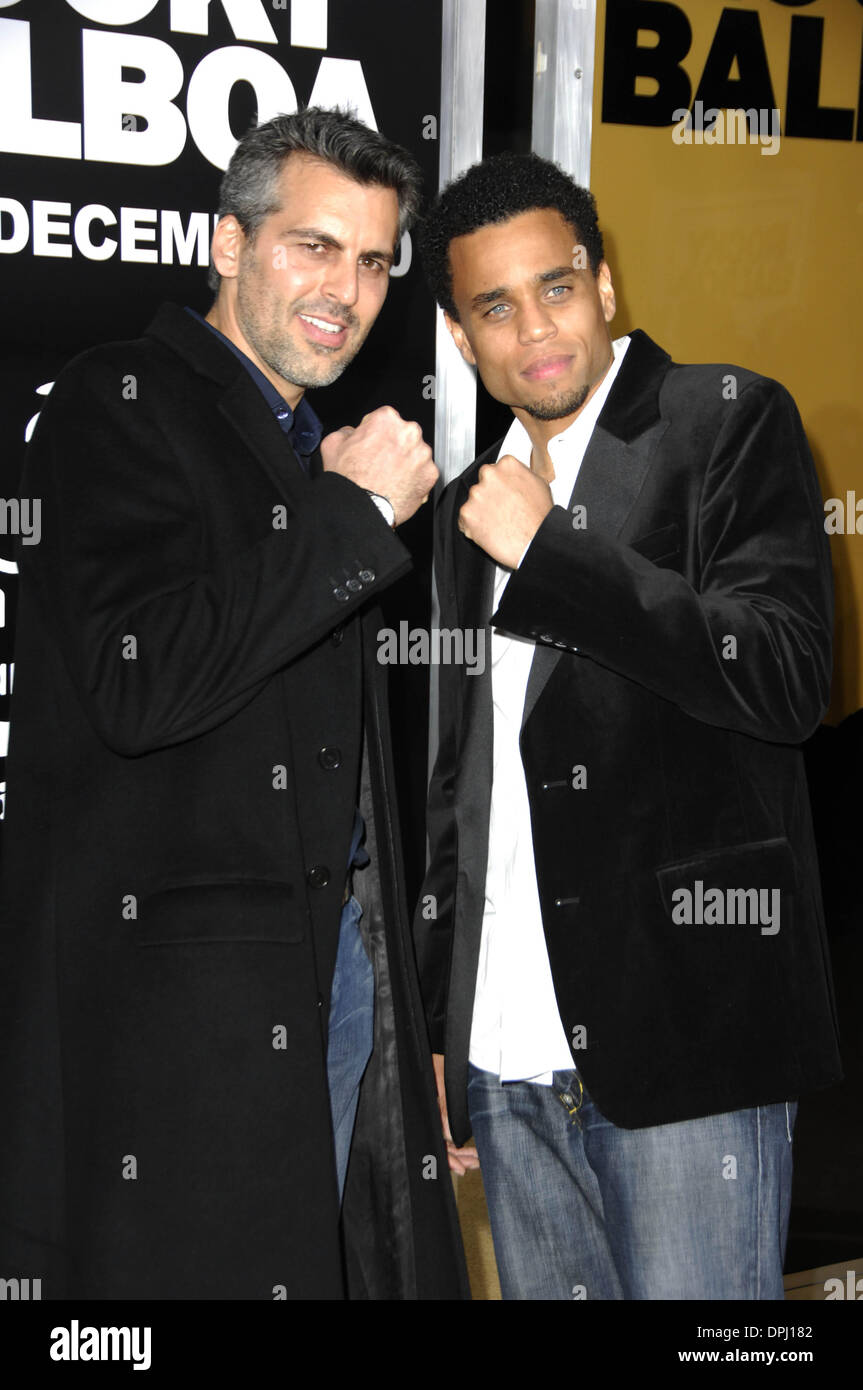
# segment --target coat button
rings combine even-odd
[[[359,570],[358,577],[365,585],[374,582],[376,576],[374,571],[367,569]]]
[[[318,758],[321,767],[327,770],[336,770],[341,764],[341,753],[339,748],[335,746],[328,746],[323,748],[319,751]]]
[[[335,598],[340,601],[347,601],[350,596],[346,587],[338,586],[332,591]]]
[[[346,581],[346,588],[352,592],[358,592],[362,590],[363,585],[359,578],[351,578]]]
[[[310,885],[315,888],[323,888],[327,886],[330,880],[330,871],[326,866],[320,865],[315,865],[307,873],[307,880]]]
[[[344,629],[341,627],[336,627],[331,634],[331,638],[333,645],[337,646],[340,645],[343,640],[344,634]]]

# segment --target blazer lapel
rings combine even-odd
[[[479,468],[496,459],[502,441],[498,441],[480,456],[460,477],[455,493],[451,523],[455,532],[454,545],[455,580],[459,621],[464,631],[472,630],[484,632],[486,663],[482,674],[472,676],[467,680],[466,715],[472,720],[482,710],[482,717],[491,721],[491,676],[489,665],[491,632],[490,623],[493,601],[496,564],[480,547],[457,532],[457,516],[478,476]]]
[[[479,469],[485,464],[495,461],[502,441],[499,441],[479,457],[458,479],[453,500],[451,522],[454,533],[453,546],[456,590],[460,622],[465,629],[470,627],[484,629],[488,627],[492,604],[496,564],[479,546],[468,540],[457,531],[458,512],[466,500],[470,489],[477,480]]]
[[[459,754],[459,776],[464,792],[457,807],[461,872],[465,874],[468,900],[466,920],[481,922],[493,763],[493,717],[490,648],[491,631],[489,621],[492,607],[496,565],[482,549],[457,532],[457,516],[482,465],[496,459],[500,441],[475,461],[460,478],[454,492],[451,516],[439,522],[452,528],[455,581],[458,621],[464,631],[471,629],[483,633],[485,658],[482,673],[464,677],[463,731]]]
[[[570,511],[577,505],[584,506],[587,528],[616,539],[620,534],[641,490],[656,447],[668,424],[659,416],[658,397],[660,385],[672,359],[640,330],[634,330],[626,355],[590,439],[567,507]],[[561,649],[538,643],[530,670],[521,727],[526,723],[562,655]]]

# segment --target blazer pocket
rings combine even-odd
[[[304,940],[305,932],[296,910],[292,916],[293,886],[287,881],[233,879],[171,883],[154,890],[139,900],[134,940],[141,946],[228,942],[240,943],[271,942],[281,944],[296,944]]]
[[[655,563],[672,557],[680,553],[680,530],[677,523],[670,524],[629,542],[629,546],[644,557]]]
[[[696,924],[709,908],[713,921],[740,922],[741,918],[761,927],[761,935],[774,935],[780,931],[783,915],[787,920],[797,888],[795,862],[791,846],[784,836],[707,852],[699,856],[658,868],[655,873],[665,913],[673,920],[687,921],[686,912],[694,914],[688,919]],[[719,899],[712,890],[719,890]]]

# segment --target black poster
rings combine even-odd
[[[411,150],[422,166],[429,194],[437,188],[441,3],[407,6],[399,0],[61,0],[0,0],[0,267],[4,312],[0,414],[2,469],[0,489],[0,782],[4,791],[14,644],[15,567],[11,560],[13,537],[38,544],[39,499],[15,499],[23,451],[42,401],[64,362],[95,343],[139,336],[164,299],[206,311],[212,299],[205,280],[219,181],[237,139],[255,122],[309,103],[346,109]],[[428,440],[433,432],[434,310],[408,236],[392,274],[387,301],[360,355],[337,384],[309,397],[327,429],[358,421],[365,412],[387,403],[421,424]],[[394,669],[395,708],[413,710],[399,791],[411,801],[425,790],[425,681],[411,691],[415,670]],[[388,595],[389,612],[414,617],[427,601],[429,519],[421,513],[405,530],[418,562],[416,572]]]

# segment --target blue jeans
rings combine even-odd
[[[356,1114],[360,1084],[372,1051],[374,1014],[374,971],[365,949],[358,925],[364,909],[353,895],[342,908],[337,957],[331,992],[327,1060],[328,1079],[339,1193],[342,1197]]]
[[[595,1108],[577,1071],[555,1073],[552,1087],[529,1082],[507,1082],[470,1066],[468,1094],[470,1114],[481,1165],[503,1297],[507,1299],[572,1300],[783,1300],[782,1270],[791,1196],[792,1139],[797,1103],[781,1103],[641,1129],[616,1128]]]

